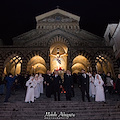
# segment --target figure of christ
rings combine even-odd
[[[68,54],[67,53],[61,54],[60,55],[59,48],[57,48],[57,54],[56,55],[52,54],[48,55],[51,56],[55,57],[54,60],[56,60],[58,64],[58,70],[60,68],[61,62],[63,59],[60,57],[64,56],[68,56]]]

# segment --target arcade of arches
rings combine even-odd
[[[46,73],[46,69],[50,69],[52,73],[55,69],[65,69],[63,70],[71,69],[73,73],[77,73],[81,71],[81,69],[85,69],[87,71],[91,71],[95,70],[107,73],[109,71],[111,72],[113,76],[119,72],[119,66],[115,58],[115,55],[113,50],[112,47],[106,45],[104,39],[85,30],[81,29],[80,22],[80,16],[77,16],[66,11],[59,9],[55,9],[55,10],[47,12],[47,13],[37,16],[36,17],[36,29],[33,29],[27,32],[13,38],[13,45],[9,46],[8,44],[7,46],[1,45],[0,48],[0,74],[2,74],[4,70],[4,74],[8,74],[10,71],[13,75],[21,73],[25,74],[26,72],[33,73],[39,72],[42,73]]]
[[[61,43],[58,42],[52,45],[51,44],[50,51],[50,56],[49,54],[50,60],[50,69],[52,72],[56,69],[62,68],[61,69],[67,70],[68,66],[68,47],[62,43]],[[30,59],[27,64],[26,69],[27,67],[26,72],[30,73],[40,73],[45,74],[47,69],[46,66],[46,64],[45,59],[38,55],[36,55]],[[4,72],[5,74],[12,73],[13,75],[21,73],[21,69],[22,63],[23,61],[21,57],[16,55],[13,55],[11,56],[5,60],[4,65]],[[100,54],[102,55],[97,55],[95,59],[95,66],[97,71],[105,72],[105,75],[107,72],[111,72],[113,77],[114,75],[113,64],[109,57],[106,56],[106,55]],[[87,71],[92,71],[91,61],[86,58],[86,57],[82,55],[79,55],[73,59],[71,68],[72,72],[73,73],[77,73],[81,71],[81,69],[85,69]],[[58,52],[58,48],[59,50],[59,55],[60,65],[57,57]]]

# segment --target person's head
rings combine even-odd
[[[120,80],[120,74],[119,72],[118,77]]]
[[[69,69],[69,74],[71,74],[71,71]]]
[[[94,77],[97,73],[97,71],[93,71],[93,75]]]
[[[58,71],[56,69],[54,72],[55,75],[58,75]]]
[[[108,71],[107,76],[111,77],[111,72],[109,72]]]
[[[13,76],[10,72],[8,75],[9,77],[13,77]]]
[[[66,74],[69,74],[69,70],[68,71],[67,69]]]
[[[99,75],[96,76],[99,81]]]
[[[85,73],[85,70],[83,69],[82,68],[81,73]]]
[[[51,73],[49,72],[51,71],[47,70],[47,74]]]
[[[42,77],[42,75],[43,74],[39,73],[39,77]]]
[[[38,78],[39,75],[37,74],[36,73],[35,78]]]
[[[32,76],[30,76],[30,80],[32,80],[33,82],[34,77]]]
[[[3,72],[2,77],[5,77],[5,73],[4,74]]]
[[[100,71],[98,71],[99,76],[101,74],[103,73]]]

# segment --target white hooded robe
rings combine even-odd
[[[94,97],[96,93],[96,89],[94,84],[95,80],[93,76],[91,76],[93,75],[89,73],[90,83],[90,90],[89,91],[90,97]]]
[[[35,88],[37,84],[35,80],[32,81],[32,79],[35,79],[31,76],[29,80],[26,82],[27,90],[26,97],[25,98],[25,102],[30,102],[30,101],[34,102],[34,88]]]
[[[44,80],[41,74],[39,75],[40,83],[40,93],[43,93],[43,82]]]
[[[105,83],[103,81],[101,77],[99,74],[97,74],[95,75],[95,82],[94,83],[95,86],[96,86],[96,96],[95,96],[95,101],[97,101],[97,102],[105,102],[105,93],[104,92],[103,84]],[[98,78],[97,78],[98,75]],[[98,79],[98,78],[100,78]]]

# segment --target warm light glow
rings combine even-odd
[[[84,70],[89,71],[90,65],[89,60],[88,62],[87,58],[83,57],[85,56],[79,55],[75,58],[74,57],[72,69],[72,73],[76,73],[81,72],[82,69],[86,69]]]
[[[8,58],[8,62],[5,61],[6,64],[5,65],[4,72],[5,74],[12,73],[13,75],[18,74],[21,72],[21,64],[22,62],[21,57],[17,56],[14,57],[9,60]]]
[[[56,69],[62,68],[62,69],[66,70],[67,68],[67,52],[68,48],[62,43],[58,42],[54,44],[50,47],[50,69],[52,72]],[[58,53],[59,51],[59,55]]]
[[[44,73],[42,74],[46,73],[46,67],[45,60],[41,57],[38,55],[37,55],[32,58],[30,60],[27,65],[27,72],[31,73],[29,74],[34,73]]]
[[[111,67],[111,63],[110,63],[108,58],[106,59],[107,56],[104,55],[104,56],[99,55],[100,59],[99,57],[99,61],[95,60],[96,64],[96,68],[99,73],[99,71],[102,72],[104,71],[105,74],[107,74],[107,72],[111,72],[114,77],[113,72],[114,74],[113,67],[112,65]],[[97,60],[97,57],[96,58]]]

